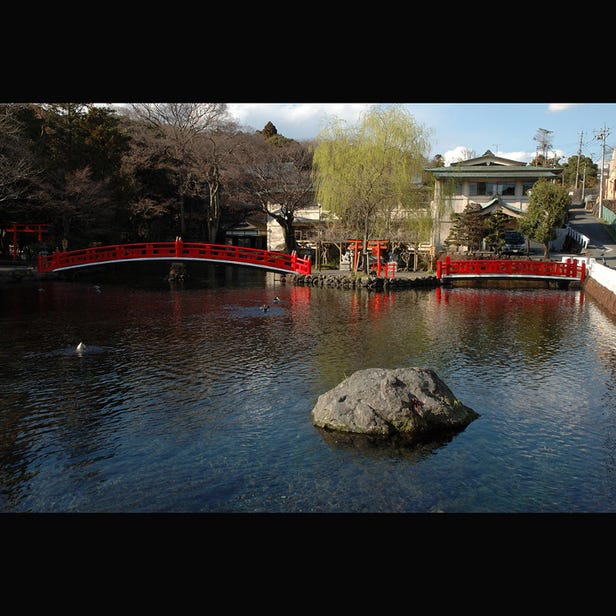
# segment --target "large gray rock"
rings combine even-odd
[[[387,437],[395,435],[418,437],[460,431],[480,415],[473,410],[461,403],[432,369],[411,367],[395,369],[372,368],[357,371],[331,390],[321,395],[311,413],[311,418],[315,426],[329,430]]]

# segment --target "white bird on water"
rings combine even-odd
[[[81,342],[77,345],[76,350],[77,353],[81,353],[85,352],[86,348],[87,348],[85,344],[82,342]]]

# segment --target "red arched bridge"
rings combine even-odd
[[[586,274],[586,265],[584,261],[580,262],[576,259],[568,258],[561,262],[506,259],[499,260],[471,259],[451,260],[449,256],[444,261],[438,260],[436,266],[436,277],[444,282],[467,278],[503,278],[544,279],[562,281],[584,281]]]
[[[38,259],[38,270],[42,273],[63,271],[90,266],[122,262],[145,261],[206,261],[236,265],[244,265],[282,273],[311,274],[311,258],[299,258],[295,252],[291,254],[244,247],[188,242],[179,239],[173,242],[154,242],[101,246],[64,252],[58,251],[50,255],[40,255]]]

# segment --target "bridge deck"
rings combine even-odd
[[[132,261],[206,261],[255,267],[277,272],[311,274],[311,263],[309,258],[300,258],[294,253],[290,254],[236,246],[185,242],[178,239],[174,242],[159,242],[103,246],[65,252],[56,252],[51,255],[39,256],[38,267],[40,272],[56,272],[91,266]]]
[[[586,266],[584,262],[580,263],[575,259],[568,259],[563,262],[506,259],[492,260],[482,259],[452,260],[448,256],[445,261],[437,260],[437,279],[446,280],[480,278],[498,278],[507,279],[511,278],[568,281],[583,281],[586,273]]]

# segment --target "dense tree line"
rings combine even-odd
[[[172,240],[178,235],[194,241],[224,243],[226,230],[256,212],[271,213],[284,226],[288,251],[294,249],[293,218],[295,211],[313,201],[310,176],[312,156],[309,144],[283,138],[270,123],[261,131],[244,131],[228,116],[227,105],[220,103],[183,103],[137,104],[121,109],[82,103],[26,104],[0,104],[0,231],[12,222],[49,223],[54,243],[73,249],[99,244]],[[3,235],[1,250],[6,256],[10,237]]]
[[[298,142],[280,135],[271,121],[260,131],[245,130],[230,118],[225,103],[161,103],[133,104],[121,109],[82,103],[27,104],[0,104],[0,232],[13,222],[49,223],[54,245],[74,249],[100,244],[172,240],[179,235],[189,241],[225,243],[226,231],[256,212],[276,220],[283,229],[286,252],[296,250],[295,224],[298,211],[317,202],[324,213],[318,239],[339,247],[348,237],[369,238],[388,238],[395,253],[407,263],[422,242],[429,242],[433,221],[429,206],[435,178],[426,175],[429,131],[399,106],[374,106],[352,127],[336,119],[323,129],[314,142]],[[497,217],[479,221],[477,212],[469,211],[454,216],[455,227],[450,242],[478,249],[483,242],[497,252],[503,244],[504,222]],[[569,157],[563,177],[570,187],[583,181],[588,188],[596,177],[596,167],[589,158]],[[548,242],[547,234],[537,231],[538,218],[531,223],[538,241]],[[7,255],[10,235],[2,234],[1,253]],[[532,199],[529,211],[549,207]],[[443,165],[442,157],[436,155],[431,166]],[[544,157],[549,143],[541,134]],[[559,192],[556,208],[558,214],[563,203]],[[557,197],[537,191],[549,201]],[[560,222],[560,214],[554,215],[554,224]]]

